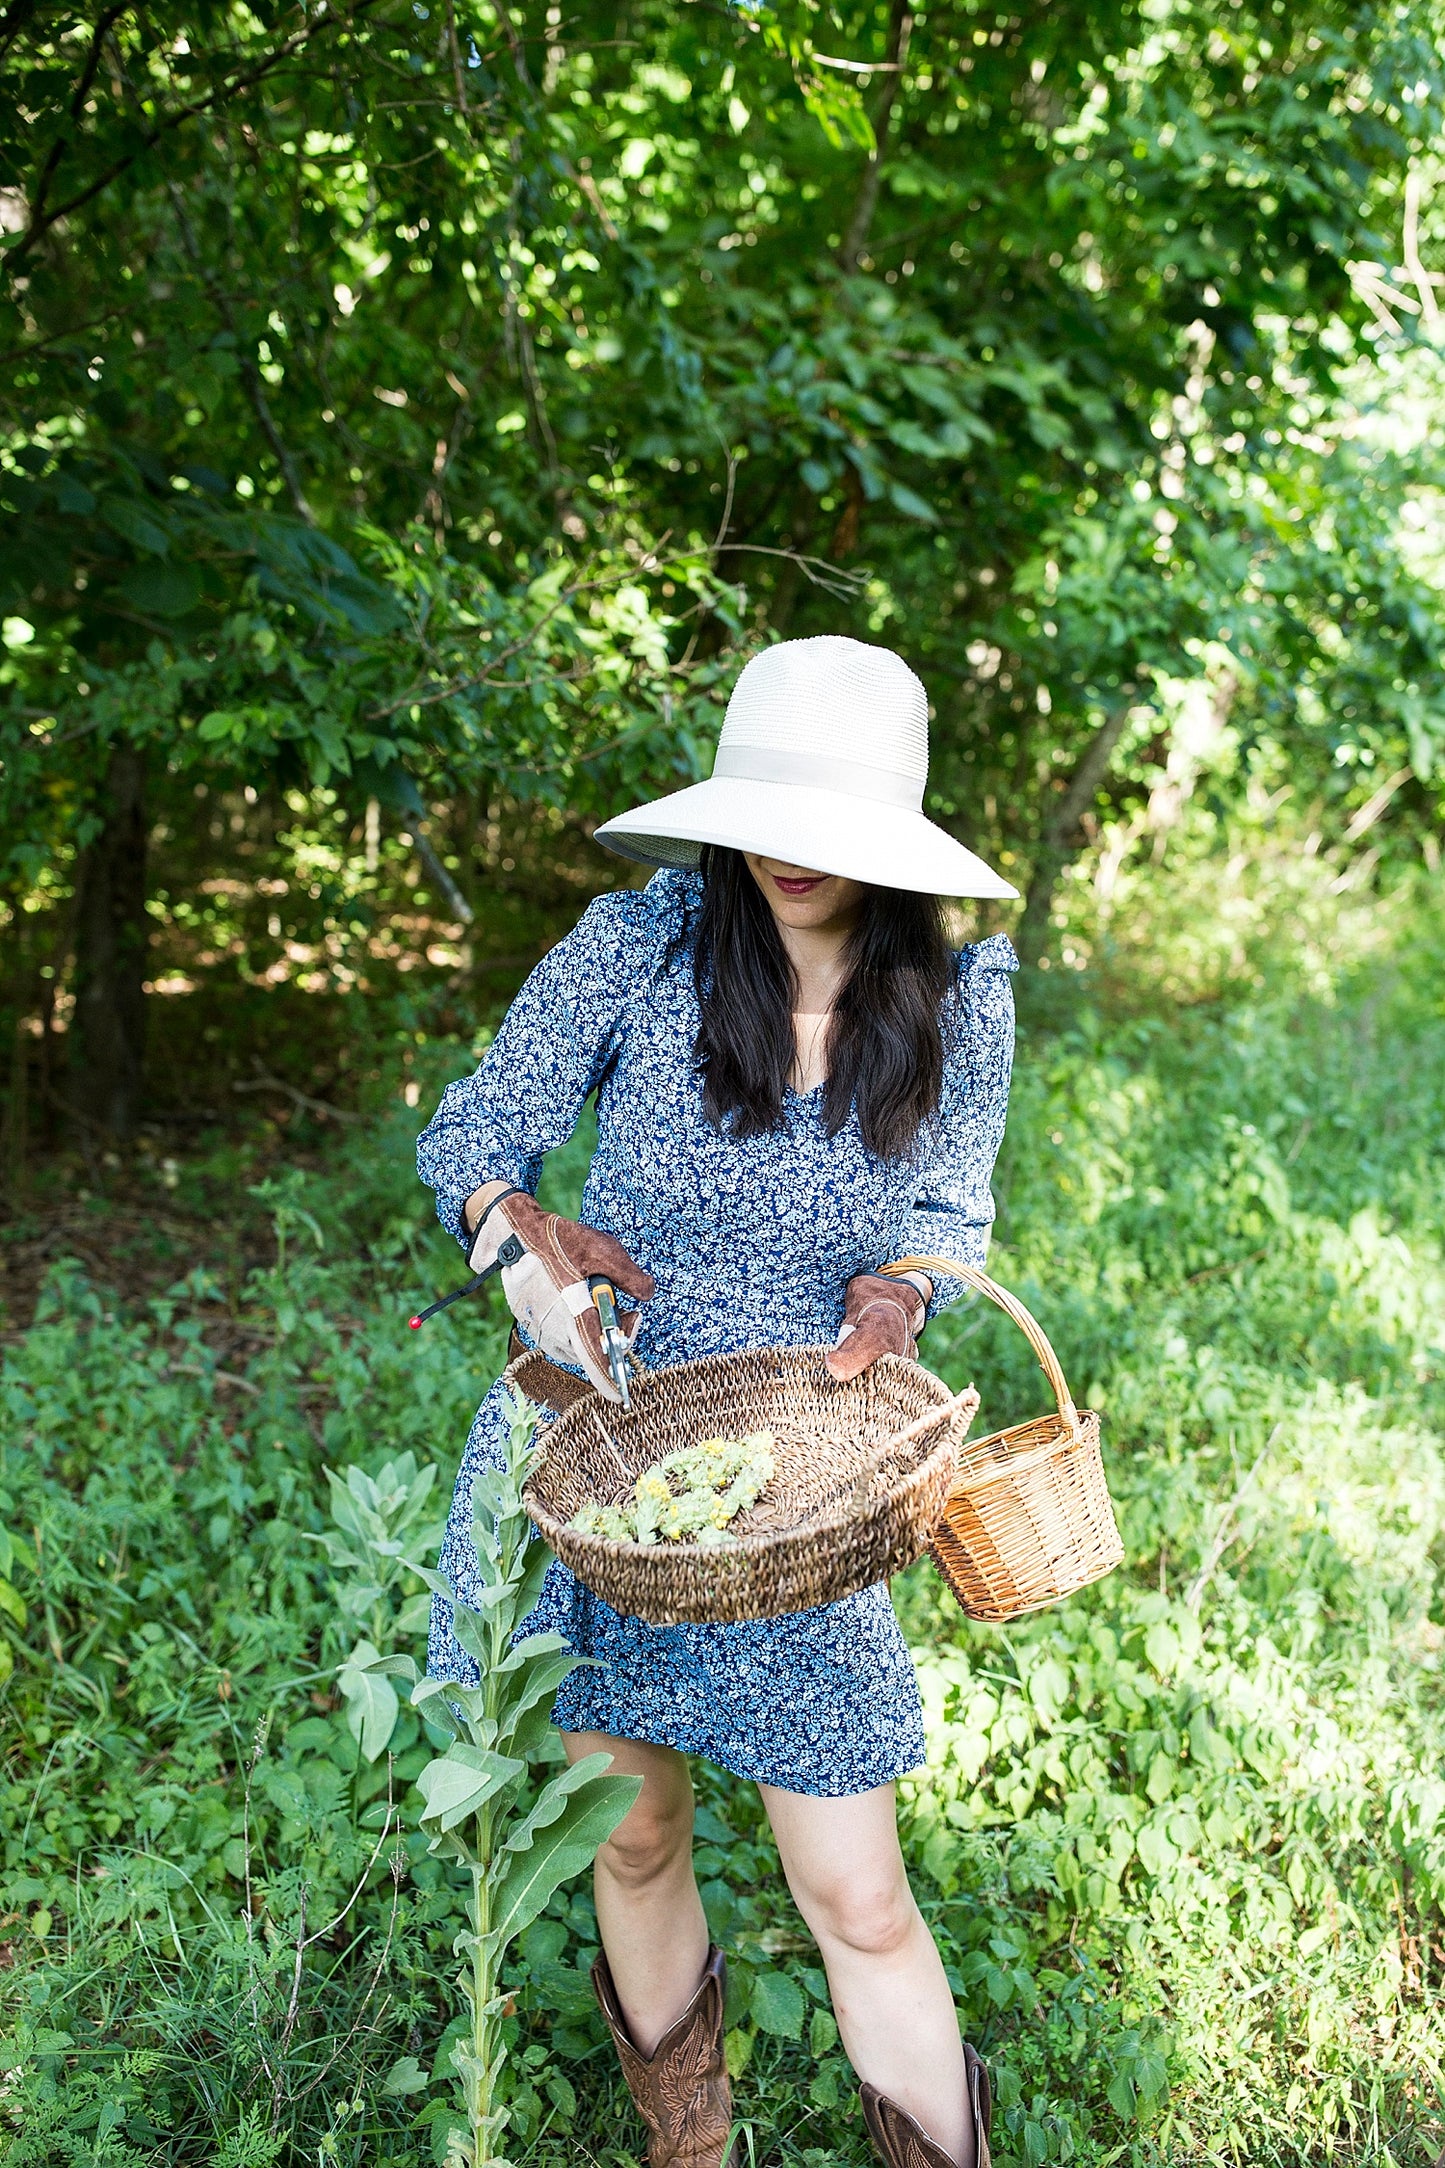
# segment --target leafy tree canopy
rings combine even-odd
[[[1343,825],[1392,774],[1417,822],[1437,781],[1445,668],[1435,590],[1400,546],[1399,509],[1435,468],[1361,426],[1381,342],[1405,352],[1439,322],[1417,243],[1445,92],[1436,4],[1063,0],[1022,14],[961,0],[945,5],[402,5],[71,7],[13,2],[0,26],[3,407],[4,813],[11,893],[73,885],[74,853],[104,827],[117,747],[135,748],[153,805],[197,777],[269,791],[324,786],[413,815],[488,790],[549,799],[585,819],[699,772],[743,643],[840,628],[899,644],[927,677],[937,706],[934,808],[1034,880],[1035,937],[1082,816],[1147,796],[1163,770],[1178,685],[1206,682],[1217,713]]]

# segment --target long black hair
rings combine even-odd
[[[943,1068],[944,1008],[956,982],[938,898],[871,887],[846,951],[846,974],[829,1023],[823,1113],[829,1135],[838,1132],[855,1106],[865,1147],[876,1157],[890,1161],[906,1156],[939,1103]],[[709,1119],[739,1137],[761,1134],[780,1124],[785,1090],[797,1056],[793,1020],[798,985],[771,910],[739,851],[709,846],[702,853],[703,895],[692,964],[702,1020],[693,1050]]]

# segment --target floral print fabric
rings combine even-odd
[[[450,1085],[418,1145],[418,1171],[436,1193],[438,1217],[460,1240],[462,1203],[481,1185],[502,1178],[534,1191],[545,1152],[567,1141],[590,1094],[597,1093],[598,1147],[583,1196],[582,1218],[614,1235],[657,1280],[635,1346],[649,1368],[750,1346],[831,1343],[841,1322],[848,1278],[906,1253],[934,1252],[982,1265],[993,1215],[989,1182],[1004,1128],[1013,1044],[1012,947],[999,935],[959,954],[957,999],[945,1021],[946,1063],[941,1107],[910,1161],[880,1162],[866,1151],[854,1116],[831,1138],[822,1123],[821,1092],[788,1094],[777,1130],[740,1140],[708,1123],[691,1054],[699,1021],[690,953],[701,882],[696,874],[665,869],[643,889],[603,896],[528,978],[475,1075]],[[785,1618],[735,1625],[652,1626],[618,1616],[554,1561],[528,1630],[554,1630],[595,1661],[565,1681],[553,1715],[562,1728],[650,1740],[702,1755],[740,1776],[813,1796],[847,1796],[895,1779],[924,1760],[921,1714],[913,1669],[884,1586]],[[463,1599],[475,1583],[470,1486],[500,1445],[506,1416],[498,1384],[479,1408],[463,1456],[439,1569]],[[433,1675],[470,1682],[476,1671],[452,1634],[450,1605],[435,1600],[429,1662]],[[960,1282],[939,1280],[931,1311],[958,1299]]]

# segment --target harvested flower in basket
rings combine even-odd
[[[670,1454],[637,1477],[629,1496],[616,1505],[586,1504],[569,1524],[578,1533],[644,1545],[690,1541],[701,1547],[717,1547],[729,1541],[727,1530],[740,1513],[755,1503],[775,1474],[774,1433],[760,1430],[740,1439],[712,1438]]]

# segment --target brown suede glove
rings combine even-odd
[[[620,1399],[607,1364],[598,1316],[587,1286],[588,1275],[604,1275],[616,1288],[642,1303],[655,1293],[654,1277],[638,1267],[614,1236],[543,1210],[532,1196],[520,1190],[504,1194],[485,1212],[470,1245],[469,1264],[474,1273],[493,1265],[508,1238],[515,1235],[523,1246],[521,1256],[503,1265],[502,1286],[515,1317],[542,1353],[584,1371],[591,1383],[610,1400]],[[619,1315],[619,1325],[631,1340],[641,1319]]]
[[[912,1359],[917,1354],[917,1339],[926,1317],[926,1304],[921,1292],[908,1281],[873,1273],[856,1274],[847,1284],[845,1318],[833,1351],[827,1356],[827,1368],[840,1382],[855,1378],[884,1353],[893,1352]]]

